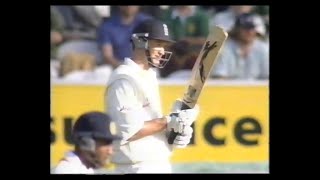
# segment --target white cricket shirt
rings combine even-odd
[[[109,80],[106,99],[107,112],[116,123],[119,135],[124,138],[120,141],[114,143],[114,155],[112,158],[112,162],[119,164],[133,164],[139,162],[151,162],[168,161],[171,154],[171,147],[167,142],[165,131],[152,135],[130,142],[126,141],[139,131],[143,126],[145,121],[163,117],[161,107],[158,81],[156,77],[156,72],[152,69],[144,70],[138,66],[135,62],[128,58],[125,57],[124,64],[119,66],[112,74]]]
[[[63,159],[63,160],[60,161],[53,171],[52,174],[94,174],[94,172],[93,168],[87,168],[81,161],[77,155],[73,152],[68,152]]]

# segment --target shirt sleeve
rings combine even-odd
[[[261,64],[261,79],[268,79],[269,77],[269,51],[267,46],[269,45],[266,44],[263,49],[262,59]]]
[[[144,120],[150,120],[149,113],[144,109],[139,101],[137,92],[139,91],[134,87],[132,83],[125,79],[120,79],[112,83],[108,89],[107,93],[106,102],[108,107],[107,109],[108,113],[112,119],[116,122],[118,131],[120,136],[122,137],[121,144],[127,143],[127,140],[139,131],[144,125]]]
[[[215,76],[222,77],[230,77],[231,75],[229,71],[229,61],[233,59],[234,57],[230,51],[226,46],[225,49],[221,52],[220,57],[219,56],[212,72],[212,76],[215,77]]]
[[[58,162],[60,163],[53,169],[52,174],[79,174],[75,168],[70,165],[71,164],[66,161],[60,161],[62,162]]]
[[[106,22],[104,23],[99,27],[97,32],[98,36],[97,40],[99,45],[99,46],[103,47],[101,46],[107,45],[112,43],[111,34],[109,31],[109,27],[110,28]]]

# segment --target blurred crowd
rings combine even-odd
[[[114,68],[120,65],[125,57],[131,57],[132,47],[130,42],[131,32],[136,25],[147,19],[158,19],[167,24],[173,39],[177,42],[168,49],[173,52],[171,59],[165,67],[157,70],[159,78],[168,79],[189,79],[192,68],[212,26],[220,26],[228,32],[229,36],[213,70],[211,75],[211,79],[269,79],[269,6],[51,6],[51,53],[50,66],[51,78],[78,80],[92,80],[108,78]]]

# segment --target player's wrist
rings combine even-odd
[[[181,133],[183,129],[185,124],[183,118],[182,120],[179,116],[179,113],[172,113],[170,114],[166,116],[165,115],[167,122],[167,130],[170,131],[173,129],[174,132],[178,132]]]
[[[173,113],[170,114],[165,116],[164,117],[166,121],[166,129],[169,131],[175,128],[176,124],[175,126],[176,123],[174,122],[176,117],[173,115]]]
[[[169,122],[170,124],[171,119],[170,115],[166,115],[162,118],[164,118],[168,125]]]
[[[172,120],[170,115],[166,115],[163,117],[166,123],[166,129],[168,129],[169,131],[169,128],[170,130],[169,125],[171,121]]]

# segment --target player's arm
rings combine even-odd
[[[165,117],[161,118],[155,119],[149,121],[145,121],[142,128],[136,133],[128,139],[129,143],[131,141],[134,141],[150,135],[152,135],[156,133],[160,132],[166,129],[167,127],[167,121]]]
[[[138,91],[129,80],[124,79],[120,79],[113,83],[112,83],[108,89],[107,96],[107,100],[108,110],[111,117],[116,120],[117,125],[121,137],[123,137],[122,143],[139,139],[146,136],[154,134],[163,130],[166,128],[167,124],[166,120],[164,118],[154,119],[151,118],[147,110],[141,106],[141,102],[138,101]]]
[[[150,113],[146,109],[142,107],[138,100],[137,95],[137,91],[134,87],[128,80],[124,79],[120,79],[112,84],[108,89],[107,96],[107,104],[109,108],[108,110],[111,118],[116,120],[117,125],[121,137],[123,138],[121,144],[122,144],[142,138],[162,131],[168,129],[174,129],[177,131],[182,131],[182,123],[181,126],[175,116],[168,116],[160,118],[154,118],[150,117]]]
[[[176,132],[181,132],[179,133],[185,132],[186,128],[191,128],[191,133],[188,133],[184,135],[188,136],[192,134],[192,129],[190,126],[195,120],[197,117],[199,113],[199,107],[197,104],[195,108],[189,109],[182,111],[178,111],[178,109],[181,109],[182,103],[181,101],[177,100],[174,104],[173,106],[172,113],[169,115],[162,118],[156,119],[152,119],[154,120],[144,122],[143,126],[138,132],[128,139],[128,141],[133,141],[159,132],[164,130],[171,131],[172,129]]]
[[[161,118],[154,119],[149,121],[145,121],[142,128],[135,134],[128,139],[127,141],[133,141],[162,131],[165,130],[169,131],[173,129],[173,131],[181,133],[185,131],[185,128],[190,127],[190,126],[195,120],[200,110],[196,109],[189,109],[179,113],[173,113],[168,116]]]

